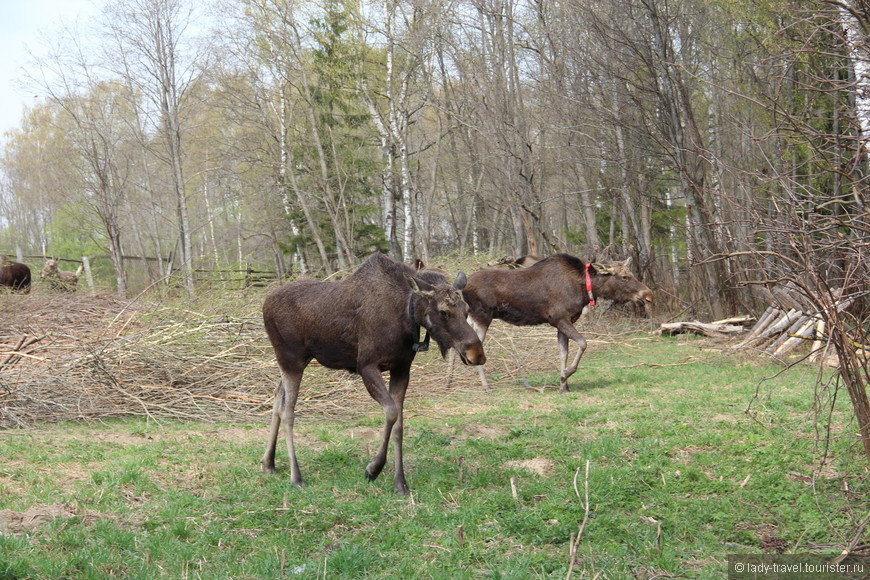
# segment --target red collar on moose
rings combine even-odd
[[[592,288],[592,283],[590,273],[589,274],[590,265],[588,262],[585,266],[585,275],[586,289],[588,294],[590,306],[595,306],[595,302],[593,293]]]

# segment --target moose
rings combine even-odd
[[[29,267],[25,264],[18,262],[12,261],[5,255],[0,255],[0,287],[8,287],[14,292],[29,293],[31,286],[31,272]]]
[[[59,258],[51,258],[46,261],[40,274],[40,278],[45,279],[49,284],[52,290],[63,292],[75,292],[77,286],[78,280],[81,275],[84,266],[80,265],[76,272],[62,271],[58,269]]]
[[[443,274],[433,270],[417,270],[377,252],[363,262],[351,276],[339,281],[294,280],[278,287],[265,298],[263,310],[265,328],[275,353],[281,376],[275,395],[269,438],[262,462],[264,472],[274,473],[278,431],[282,420],[290,462],[292,484],[302,487],[303,483],[295,453],[293,432],[296,404],[303,372],[313,358],[327,368],[347,370],[360,376],[370,396],[382,406],[385,417],[383,440],[365,470],[367,479],[375,480],[385,466],[389,441],[392,435],[395,465],[394,488],[399,495],[409,494],[402,459],[403,405],[413,359],[418,351],[427,350],[430,335],[439,346],[443,358],[449,348],[458,352],[464,364],[482,365],[486,360],[481,341],[467,321],[469,309],[460,292],[467,280],[464,272],[458,274],[453,285],[448,284]],[[385,383],[381,373],[389,373],[389,388]],[[423,328],[426,332],[424,340],[418,339]]]
[[[568,392],[568,378],[575,372],[587,345],[586,341],[573,325],[588,304],[594,304],[594,299],[603,298],[619,303],[633,303],[646,306],[653,301],[652,291],[634,277],[629,268],[630,260],[606,264],[594,262],[586,264],[578,258],[567,254],[554,254],[524,267],[513,269],[483,269],[469,276],[463,293],[470,310],[469,320],[482,342],[493,319],[499,319],[516,326],[537,325],[547,323],[556,328],[560,354],[560,391]],[[569,339],[577,343],[578,351],[568,367]],[[479,372],[484,389],[490,389],[484,370],[481,366]],[[452,374],[454,358],[451,354],[448,370],[448,384]]]

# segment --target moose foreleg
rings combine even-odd
[[[569,392],[568,382],[568,378],[576,372],[580,360],[587,347],[587,342],[579,333],[570,322],[562,320],[558,322],[556,326],[558,330],[557,336],[560,350],[560,392]],[[569,338],[575,341],[578,345],[578,349],[570,366],[567,365],[569,350]]]
[[[390,378],[390,394],[398,409],[398,416],[392,430],[393,447],[395,471],[394,484],[395,491],[400,495],[407,495],[409,491],[405,477],[403,463],[403,406],[410,375],[410,368],[392,371]]]
[[[385,466],[388,447],[393,429],[401,414],[401,410],[388,391],[378,368],[369,367],[364,369],[360,369],[359,373],[371,397],[381,405],[384,411],[385,423],[382,441],[376,453],[370,461],[365,470],[365,475],[370,481],[377,478]]]

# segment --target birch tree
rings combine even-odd
[[[184,112],[193,85],[198,77],[198,67],[205,66],[205,55],[197,53],[192,43],[193,8],[184,0],[124,0],[106,7],[106,32],[109,42],[106,47],[117,66],[113,72],[130,84],[132,94],[141,95],[150,105],[144,109],[150,114],[149,123],[163,141],[163,149],[154,153],[167,164],[176,205],[176,224],[183,284],[189,296],[194,294],[192,230],[184,163]]]
[[[868,188],[864,182],[868,175],[868,155],[870,155],[870,41],[867,36],[870,31],[870,6],[863,0],[845,0],[838,2],[827,0],[836,7],[843,32],[843,37],[849,64],[850,77],[853,81],[850,91],[853,112],[860,130],[859,146],[856,150],[859,157],[855,159],[854,166],[861,174],[855,182],[856,187],[854,193],[856,202],[864,205],[868,198]]]

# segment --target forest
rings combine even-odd
[[[44,38],[21,80],[37,97],[18,127],[5,135],[0,164],[0,252],[28,261],[28,256],[89,257],[101,286],[123,295],[159,282],[172,282],[192,295],[199,271],[226,272],[248,268],[323,277],[351,268],[376,249],[406,261],[449,255],[515,256],[567,252],[583,257],[632,257],[637,276],[655,290],[659,311],[712,319],[762,308],[778,287],[820,307],[846,296],[861,297],[867,277],[867,136],[870,131],[870,12],[866,0],[553,0],[413,0],[296,2],[284,0],[121,0],[104,5],[98,18],[62,26]]]

